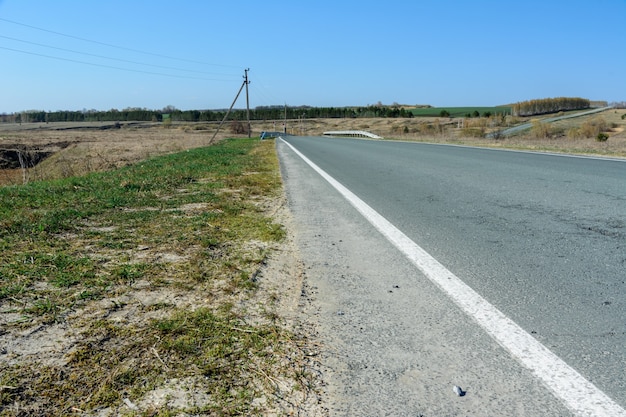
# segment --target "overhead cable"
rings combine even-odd
[[[165,66],[145,63],[129,60],[111,57],[68,49],[53,46],[19,39],[7,36],[0,35],[0,38],[8,39],[14,41],[43,47],[87,56],[128,63],[139,65],[172,70],[179,71],[210,75],[231,76],[230,74],[213,73],[188,69]]]
[[[162,73],[126,68],[118,67],[109,65],[86,62],[73,59],[54,56],[21,50],[0,46],[0,49],[37,56],[64,61],[99,67],[139,73],[169,77],[200,80],[209,81],[231,81],[233,80],[213,79],[180,75]]]
[[[240,68],[239,66],[231,65],[209,63],[195,60],[175,57],[140,50],[117,45],[107,43],[89,39],[67,34],[22,23],[3,18],[0,18],[0,21],[2,21],[21,26],[69,38],[113,48],[159,57],[168,59],[193,63],[204,65],[232,68]]]

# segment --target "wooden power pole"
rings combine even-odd
[[[246,89],[246,98],[247,120],[247,124],[248,138],[252,137],[251,136],[250,112],[249,105],[249,93],[248,86],[250,82],[248,78],[248,74],[249,68],[244,70],[245,75],[244,76],[244,81]]]
[[[211,140],[212,143],[227,118],[235,104],[244,86],[246,87],[247,114],[248,133],[248,137],[251,138],[251,132],[249,112],[249,107],[248,86],[249,82],[247,72],[250,70],[246,68],[243,82],[230,107],[222,120],[218,126],[218,127]]]

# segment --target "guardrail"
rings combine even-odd
[[[337,136],[360,137],[366,137],[374,139],[383,139],[383,137],[377,135],[370,132],[358,130],[345,130],[343,131],[331,131],[323,132],[323,136]]]
[[[260,139],[262,140],[266,138],[276,138],[276,137],[288,135],[287,133],[275,131],[263,131],[262,133],[261,131]]]

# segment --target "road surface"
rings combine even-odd
[[[542,123],[552,122],[566,119],[570,118],[574,118],[596,113],[602,112],[613,108],[611,107],[603,107],[584,111],[578,113],[541,119]],[[498,132],[497,133],[502,136],[509,136],[531,128],[533,124],[531,123],[526,123],[520,125],[505,129]],[[494,133],[490,133],[487,137],[493,137],[496,135]]]
[[[307,268],[307,318],[318,325],[328,390],[326,397],[332,415],[550,415],[624,415],[626,382],[626,162],[424,144],[343,139],[289,137],[277,143],[285,185],[296,224],[302,260]],[[443,288],[387,239],[296,153],[304,156],[374,210],[437,263],[487,303],[483,312],[493,308],[510,327],[500,336],[472,314]],[[529,341],[529,348],[515,354],[515,344]],[[455,384],[468,392],[460,398],[451,390]],[[536,349],[541,350],[541,360],[533,360]]]

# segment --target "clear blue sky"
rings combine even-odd
[[[131,0],[86,1],[72,0],[0,0],[0,114],[34,109],[47,111],[139,107],[158,110],[170,104],[182,110],[228,108],[240,87],[245,67],[250,69],[250,106],[279,105],[346,106],[382,103],[429,104],[434,106],[497,105],[539,98],[567,96],[610,101],[626,101],[626,0],[428,1],[419,0],[361,1],[156,0],[149,1]],[[242,92],[236,107],[245,108],[245,96]]]

